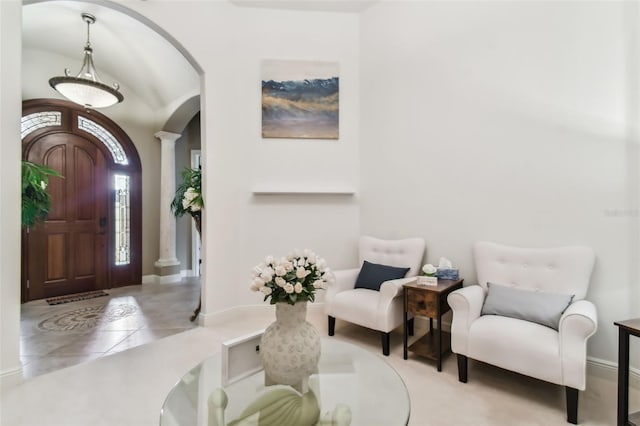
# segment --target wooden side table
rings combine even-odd
[[[409,350],[417,354],[437,361],[437,368],[440,373],[442,369],[442,355],[451,349],[451,334],[442,331],[442,315],[450,310],[447,300],[448,294],[455,290],[462,288],[463,279],[455,280],[447,280],[439,279],[437,286],[418,285],[416,281],[404,285],[404,359],[407,359]],[[408,347],[408,315],[429,317],[429,332],[415,341],[412,345]],[[433,324],[433,318],[438,320],[438,329],[434,331]]]
[[[628,402],[629,392],[629,346],[630,334],[640,338],[640,318],[614,322],[619,328],[618,373],[618,401],[617,426],[636,426],[640,425],[640,412],[629,414],[629,406]]]

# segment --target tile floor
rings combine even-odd
[[[21,359],[24,369],[24,377],[28,379],[42,374],[116,353],[165,337],[197,327],[197,321],[191,322],[190,317],[198,303],[200,284],[198,278],[186,278],[180,283],[157,285],[153,284],[130,286],[107,290],[108,296],[56,305],[48,305],[44,299],[23,304],[21,308]]]

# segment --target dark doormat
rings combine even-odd
[[[88,299],[105,296],[109,294],[101,290],[92,291],[62,296],[45,299],[49,305],[54,305],[61,304]]]

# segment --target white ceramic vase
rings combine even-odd
[[[317,330],[306,320],[307,302],[300,302],[293,305],[278,302],[276,306],[276,320],[265,331],[261,339],[260,349],[265,375],[265,385],[280,384],[289,385],[303,394],[308,391],[308,380],[310,375],[316,372],[321,349],[320,336]]]

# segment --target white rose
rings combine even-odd
[[[277,265],[275,269],[275,275],[279,277],[286,275],[286,271],[287,272],[284,266],[280,265]]]
[[[272,289],[270,287],[266,286],[265,286],[260,289],[260,290],[263,294],[268,295],[270,295],[272,293]]]
[[[183,199],[182,202],[182,206],[184,210],[186,210],[188,209],[190,204],[191,204],[191,201],[187,199]]]
[[[317,289],[321,289],[324,288],[324,284],[323,280],[317,280],[313,282],[313,287]]]
[[[253,281],[253,285],[254,284],[259,288],[265,285],[265,281],[261,278],[260,277],[256,277]]]
[[[278,285],[280,287],[284,287],[286,283],[286,281],[281,277],[276,277],[275,280],[276,285]]]
[[[294,291],[294,287],[291,283],[287,283],[284,287],[285,292],[289,294],[293,293]]]
[[[433,275],[438,270],[431,264],[425,264],[422,269],[423,273],[424,273],[427,275]]]
[[[291,272],[292,271],[294,267],[292,262],[289,261],[284,264],[285,269],[287,272]]]
[[[42,180],[41,179],[40,185],[43,190],[46,190],[47,184]]]
[[[315,253],[310,253],[310,255],[308,257],[308,261],[313,264],[315,264],[317,261],[317,257]]]
[[[297,282],[294,287],[295,294],[296,293],[301,293],[303,288],[301,283],[299,282]]]
[[[198,195],[198,194],[193,187],[188,187],[183,196],[183,199],[190,200],[188,201],[193,201]]]
[[[269,265],[274,263],[274,257],[270,255],[265,258],[265,262],[268,266]]]
[[[271,281],[273,277],[267,272],[262,272],[260,276],[264,281],[266,283]]]
[[[191,204],[190,209],[191,211],[196,212],[201,210],[201,206],[200,206],[196,204]]]
[[[255,292],[259,291],[260,289],[261,288],[254,283],[256,282],[252,282],[250,285],[250,290],[254,291]]]
[[[302,279],[306,277],[306,276],[310,274],[310,271],[308,271],[302,267],[298,267],[296,271],[296,277],[300,279]]]

